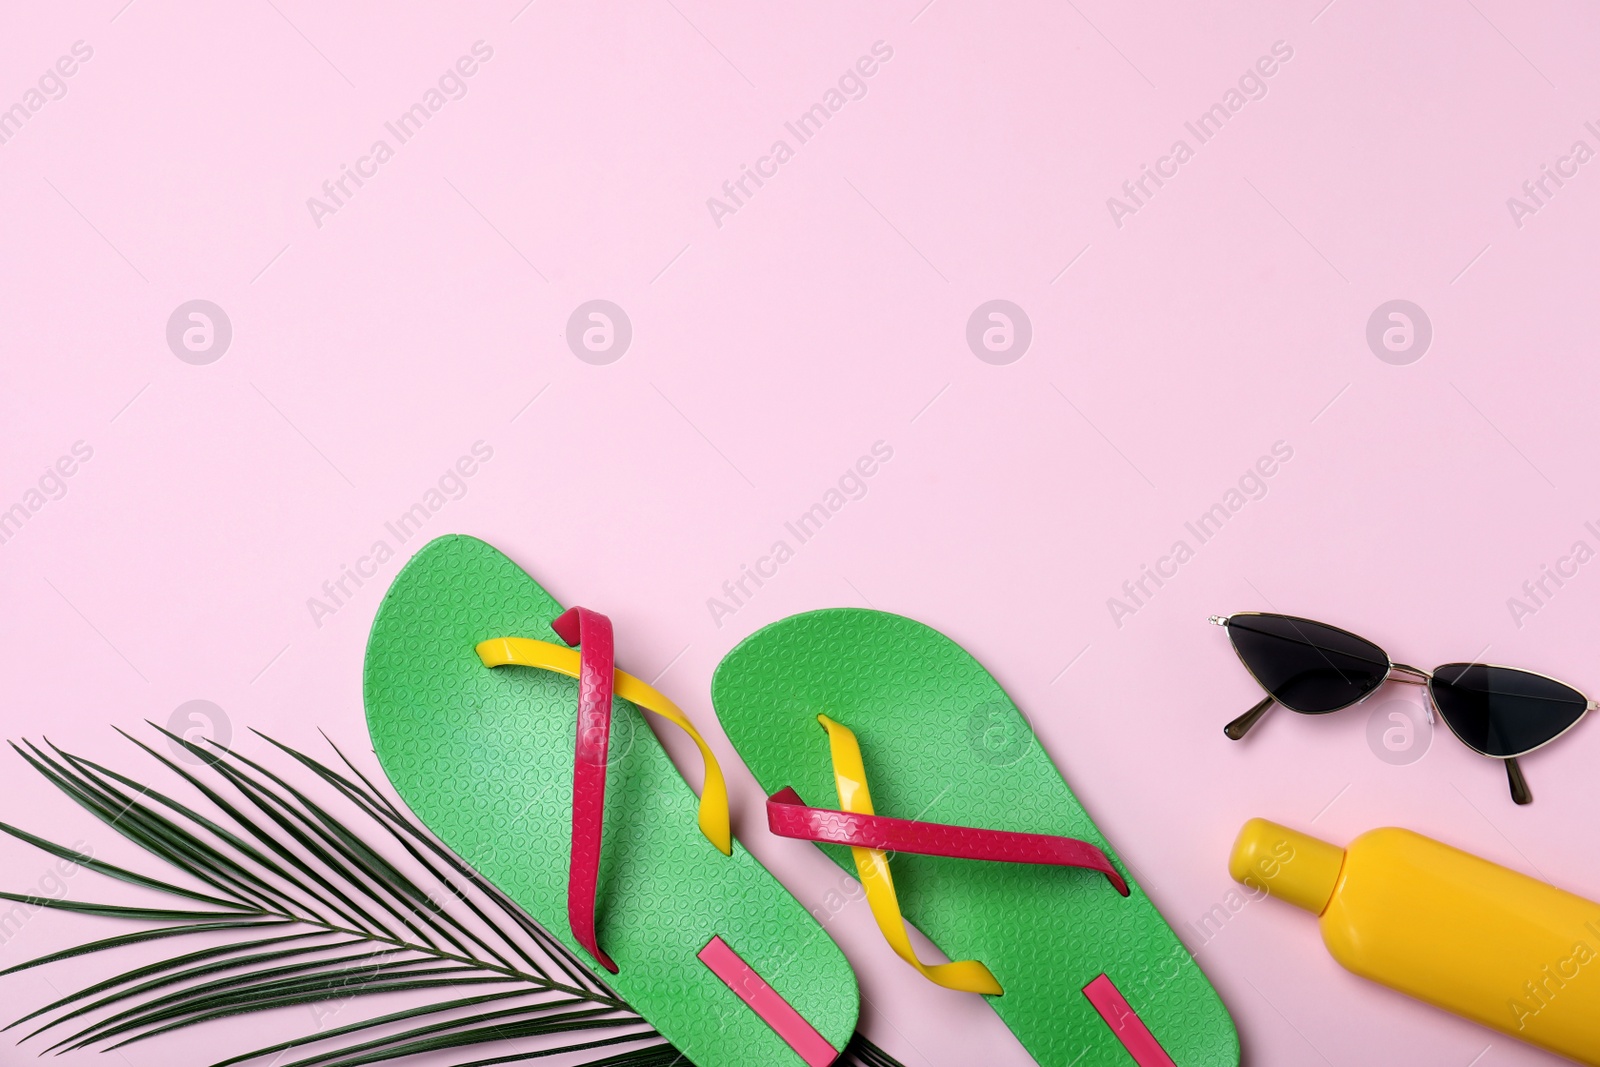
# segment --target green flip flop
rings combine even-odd
[[[861,877],[880,927],[898,954],[941,985],[982,993],[1042,1067],[1237,1067],[1240,1050],[1231,1017],[1192,957],[1114,855],[1004,691],[979,663],[949,638],[911,619],[876,611],[834,608],[792,616],[752,634],[725,657],[713,676],[713,704],[728,735],[765,791],[771,828],[782,835],[814,840],[846,870]],[[901,922],[895,887],[902,891],[905,916],[943,950],[969,958],[927,967],[916,960]]]
[[[813,918],[750,854],[728,838],[726,792],[713,755],[674,706],[649,686],[611,667],[610,621],[583,608],[567,611],[512,561],[488,544],[466,536],[444,536],[426,545],[398,574],[379,608],[367,647],[364,690],[369,729],[382,768],[407,805],[441,840],[574,952],[598,961],[610,986],[697,1067],[826,1067],[846,1045],[858,1019],[858,993],[850,964]],[[640,717],[642,705],[689,729],[708,762],[703,803],[697,800]],[[577,651],[547,640],[553,626]]]

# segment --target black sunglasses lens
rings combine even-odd
[[[1229,617],[1227,631],[1242,661],[1265,689],[1282,705],[1301,713],[1318,714],[1337,710],[1356,702],[1379,687],[1387,676],[1390,660],[1381,648],[1346,631],[1305,619],[1273,614],[1248,614]]]
[[[1521,670],[1473,663],[1452,663],[1436,668],[1430,688],[1435,704],[1453,731],[1470,747],[1489,756],[1506,757],[1519,755],[1547,743],[1575,723],[1588,707],[1584,696],[1563,683]]]

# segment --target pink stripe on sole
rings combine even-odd
[[[809,1067],[828,1067],[838,1057],[838,1052],[779,994],[758,975],[739,955],[717,935],[698,954],[698,958],[787,1043]]]
[[[1107,975],[1101,974],[1083,988],[1084,994],[1125,1048],[1139,1067],[1177,1067]]]

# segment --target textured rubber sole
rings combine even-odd
[[[428,544],[400,571],[377,613],[367,649],[364,683],[368,725],[380,763],[409,808],[452,849],[585,961],[590,959],[569,932],[566,907],[578,682],[537,668],[484,668],[473,650],[479,641],[505,635],[555,640],[549,625],[563,610],[535,581],[495,548],[471,537],[447,535]],[[840,950],[799,903],[735,841],[731,858],[718,853],[696,827],[697,800],[633,705],[619,698],[614,702],[597,925],[599,943],[621,969],[604,980],[698,1067],[799,1067],[804,1061],[697,955],[718,936],[835,1049],[844,1049],[857,1022],[858,994],[853,972]]]
[[[984,863],[899,854],[890,862],[903,911],[951,959],[978,959],[990,968],[1005,991],[990,1003],[1042,1067],[1131,1067],[1130,1050],[1084,991],[1104,973],[1178,1067],[1237,1067],[1240,1052],[1233,1022],[1203,973],[1080,806],[1015,705],[982,666],[949,638],[909,618],[869,610],[830,609],[790,617],[756,632],[723,658],[713,678],[713,702],[727,734],[768,794],[791,785],[809,806],[838,807],[826,734],[815,718],[823,712],[857,733],[878,815],[1080,838],[1103,848],[1126,878],[1133,895],[1123,899],[1098,872],[1079,869]],[[819,846],[854,876],[851,852],[841,845]],[[906,981],[922,980],[907,968]]]

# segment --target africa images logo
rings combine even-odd
[[[1184,523],[1185,536],[1178,537],[1165,554],[1157,557],[1153,565],[1142,562],[1137,576],[1122,582],[1122,596],[1114,595],[1106,599],[1106,607],[1116,628],[1120,630],[1127,619],[1147,607],[1163,587],[1178,576],[1182,567],[1193,559],[1201,548],[1216,537],[1230,520],[1252,502],[1264,500],[1270,492],[1269,482],[1294,456],[1294,448],[1287,441],[1279,440],[1271,445],[1270,453],[1259,456],[1220,497],[1194,518]]]
[[[323,181],[322,196],[309,197],[306,203],[311,219],[318,230],[325,226],[325,219],[343,209],[362,187],[379,173],[379,169],[395,157],[397,148],[404,145],[421,132],[424,126],[450,102],[464,98],[470,89],[468,83],[494,55],[493,47],[480,39],[471,46],[470,53],[459,56],[417,100],[383,126],[389,137],[378,137],[365,153],[350,164],[341,164],[339,176]]]
[[[1293,48],[1287,41],[1279,40],[1272,44],[1269,55],[1261,55],[1222,95],[1221,99],[1202,112],[1192,121],[1184,122],[1184,128],[1195,140],[1192,146],[1186,137],[1177,137],[1167,153],[1157,158],[1153,165],[1142,164],[1140,176],[1123,182],[1121,196],[1108,197],[1106,202],[1112,223],[1120,231],[1126,217],[1138,214],[1167,182],[1179,174],[1180,168],[1195,157],[1198,146],[1205,144],[1220,134],[1224,126],[1250,102],[1260,100],[1268,96],[1268,81],[1295,56]]]
[[[8,106],[0,101],[0,145],[6,144],[18,135],[26,124],[49,103],[63,99],[69,91],[68,81],[94,56],[94,48],[83,40],[78,40],[70,47],[70,54],[62,55],[38,77],[35,84],[24,91],[16,101]]]

